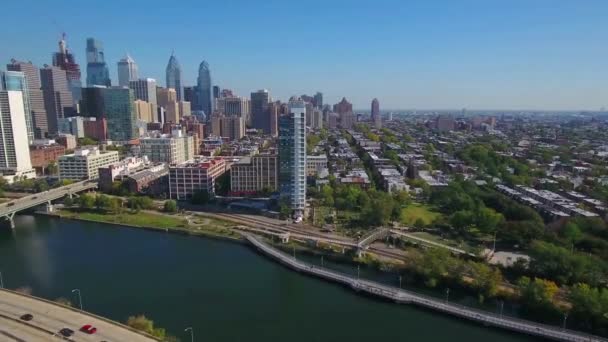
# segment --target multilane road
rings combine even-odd
[[[495,314],[451,303],[378,283],[360,279],[334,271],[307,264],[275,249],[250,234],[244,233],[247,240],[259,250],[265,254],[296,270],[349,286],[353,289],[400,303],[416,305],[455,316],[514,331],[555,340],[580,342],[587,341],[606,341],[599,337],[559,328]]]
[[[66,340],[73,341],[142,342],[153,342],[158,340],[141,334],[125,326],[82,311],[64,307],[44,300],[0,289],[0,341],[26,341],[31,342],[60,340],[64,339],[58,332],[65,327],[74,331],[73,335]],[[89,324],[97,328],[97,333],[90,335],[79,331],[81,326]],[[23,314],[33,314],[33,319],[27,322],[20,319]]]

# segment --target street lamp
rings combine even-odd
[[[568,314],[567,311],[565,314],[564,312],[563,326],[563,330],[566,330],[566,326]]]
[[[2,279],[2,274],[0,271],[0,288],[4,289],[3,278]]]
[[[449,299],[449,295],[450,289],[448,288],[446,288],[446,304],[448,304]]]
[[[191,327],[186,328],[184,331],[189,331],[191,336],[191,342],[194,342],[194,337],[193,328]]]
[[[360,265],[357,265],[357,279],[361,278],[360,277]]]
[[[324,259],[322,254],[321,256],[321,267],[325,266],[324,265]]]
[[[402,286],[402,277],[400,274],[399,279],[399,287],[401,290]]]
[[[81,293],[80,289],[74,289],[71,291],[72,293],[77,292],[79,300],[80,310],[83,310],[82,302]]]
[[[295,261],[296,259],[296,255],[295,246],[293,246],[293,257]]]
[[[500,317],[501,319],[503,315],[504,301],[500,301]]]

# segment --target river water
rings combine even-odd
[[[161,233],[110,225],[36,216],[18,216],[16,220],[16,229],[0,228],[0,268],[6,288],[31,287],[33,295],[49,299],[67,297],[77,307],[79,299],[70,292],[76,288],[81,290],[84,309],[123,323],[131,315],[144,314],[184,342],[191,340],[189,334],[184,332],[185,327],[193,327],[196,341],[290,341],[294,342],[331,341],[490,341],[494,342],[533,341],[528,337],[490,328],[417,308],[385,302],[359,295],[346,288],[296,273],[264,257],[245,245],[203,238]]]

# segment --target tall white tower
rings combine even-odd
[[[138,79],[138,69],[137,65],[128,53],[126,56],[117,63],[118,71],[119,86],[124,86],[129,87],[130,81],[134,81]]]

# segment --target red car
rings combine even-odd
[[[84,332],[88,334],[92,334],[96,333],[97,330],[98,329],[89,324],[86,324],[80,328],[80,331]]]

